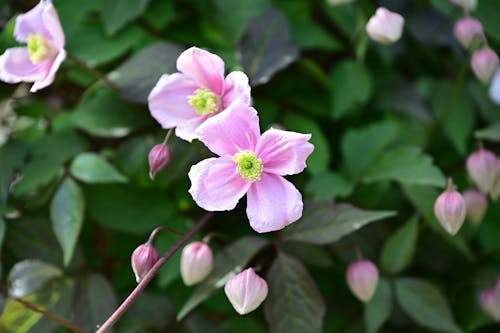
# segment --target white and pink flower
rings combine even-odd
[[[176,135],[184,140],[191,141],[198,137],[196,130],[203,122],[221,112],[239,97],[245,105],[250,105],[250,88],[247,75],[242,72],[235,71],[224,77],[224,62],[219,56],[196,47],[192,47],[183,52],[177,60],[177,68],[180,73],[164,74],[150,93],[148,100],[151,114],[163,128],[176,128]]]
[[[189,175],[192,184],[189,192],[199,206],[209,211],[224,211],[234,209],[240,199],[247,193],[247,214],[252,228],[258,232],[267,232],[279,230],[299,219],[302,214],[303,204],[301,194],[294,185],[281,176],[296,174],[302,172],[306,166],[306,160],[315,147],[309,142],[311,135],[279,130],[272,128],[261,135],[259,127],[259,120],[256,110],[240,99],[231,104],[225,111],[206,120],[197,130],[200,139],[209,149],[220,157],[206,159],[191,167]]]
[[[16,47],[8,49],[0,56],[0,80],[9,83],[30,82],[34,82],[30,91],[35,92],[48,86],[54,81],[56,72],[66,57],[65,44],[65,36],[56,11],[50,0],[42,0],[39,4],[24,14],[19,15],[16,19],[16,23],[14,31],[14,36],[17,41],[22,43],[26,43],[28,47]]]

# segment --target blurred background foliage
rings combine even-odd
[[[175,59],[183,50],[192,45],[208,49],[224,58],[227,70],[243,70],[251,77],[253,102],[259,112],[262,130],[274,125],[311,134],[315,149],[303,174],[290,177],[307,199],[303,219],[279,233],[256,235],[247,222],[242,203],[233,212],[218,213],[202,233],[212,235],[210,244],[216,255],[216,270],[201,287],[186,288],[179,278],[179,254],[175,255],[115,328],[113,332],[267,332],[271,322],[271,332],[496,332],[499,328],[484,315],[478,305],[479,290],[492,285],[500,274],[500,203],[490,203],[486,217],[478,228],[468,223],[455,238],[444,233],[431,212],[435,198],[444,189],[446,176],[452,176],[460,191],[472,186],[464,168],[466,155],[477,149],[477,139],[494,152],[500,153],[500,108],[489,100],[486,88],[470,72],[468,55],[453,38],[452,25],[463,14],[446,0],[363,0],[335,7],[322,0],[54,0],[66,35],[68,53],[105,74],[119,89],[118,93],[68,59],[53,85],[36,94],[28,94],[28,85],[0,85],[0,225],[2,285],[0,332],[67,332],[52,321],[24,307],[13,298],[21,298],[77,324],[87,332],[94,331],[136,285],[130,265],[130,255],[155,226],[164,225],[186,232],[202,213],[188,194],[188,168],[210,153],[200,144],[171,139],[172,163],[152,181],[148,177],[147,152],[166,135],[148,113],[147,95],[162,73],[176,72]],[[268,280],[271,292],[263,307],[245,317],[236,314],[217,284],[229,271],[248,265],[260,268],[259,274]],[[356,248],[377,264],[383,276],[373,300],[364,306],[351,295],[344,280],[346,265],[356,258]],[[403,15],[406,21],[403,39],[391,46],[380,46],[368,40],[363,26],[379,4]],[[0,4],[0,52],[16,44],[12,37],[15,15],[34,7],[36,0],[3,0]],[[480,0],[474,15],[483,22],[491,48],[500,52],[500,1]],[[165,232],[155,242],[162,253],[179,237]],[[278,256],[271,242],[281,249]]]

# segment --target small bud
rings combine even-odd
[[[181,256],[180,271],[181,269],[181,276],[185,285],[190,286],[200,282],[213,270],[213,256],[210,248],[205,242],[193,242],[184,247]]]
[[[480,21],[474,18],[469,17],[465,17],[456,22],[454,29],[454,33],[455,37],[460,43],[464,48],[469,49],[473,45],[475,40],[483,36],[483,29],[482,25]]]
[[[379,7],[376,11],[375,15],[371,17],[366,25],[366,31],[371,38],[376,41],[382,44],[391,44],[399,40],[402,34],[404,22],[404,18],[397,13],[392,12],[383,7]]]
[[[473,224],[478,225],[482,221],[487,209],[487,199],[485,195],[481,192],[476,190],[468,190],[463,193],[463,197],[465,201],[468,220],[469,219]]]
[[[496,321],[500,321],[500,291],[498,287],[494,289],[492,288],[488,288],[483,291],[480,296],[480,304],[483,310],[489,315]]]
[[[434,213],[439,222],[446,231],[452,235],[456,234],[463,224],[466,216],[466,207],[465,202],[461,194],[453,189],[453,184],[451,178],[449,178],[447,190],[440,195],[436,200],[434,206]]]
[[[464,10],[471,11],[476,9],[477,5],[477,0],[451,0],[452,3],[463,8]]]
[[[158,144],[153,147],[149,153],[148,158],[150,169],[149,174],[151,179],[154,179],[155,174],[160,171],[168,165],[171,159],[170,151],[167,145],[163,144]]]
[[[498,67],[499,63],[499,59],[496,53],[491,49],[486,47],[478,50],[473,53],[471,61],[471,67],[474,73],[479,80],[484,83],[488,83],[496,71]]]
[[[158,253],[154,246],[148,243],[145,243],[136,248],[133,253],[131,259],[131,263],[136,279],[137,283],[139,283],[154,265],[158,261],[159,257]]]
[[[498,163],[495,154],[488,150],[481,148],[479,150],[473,153],[467,158],[466,165],[467,170],[470,177],[478,187],[480,191],[486,194],[490,192],[494,188],[497,177],[498,169]]]
[[[360,300],[365,303],[369,302],[373,295],[376,289],[378,281],[379,275],[377,267],[371,261],[367,260],[360,260],[350,264],[347,270],[346,275],[346,279],[349,287],[353,294]]]
[[[249,268],[232,277],[226,282],[224,289],[229,300],[236,311],[241,315],[249,313],[256,309],[266,299],[268,292],[268,287],[266,281],[256,274],[253,268]]]

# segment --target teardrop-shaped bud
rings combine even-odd
[[[168,165],[171,159],[171,154],[169,149],[167,145],[163,144],[158,144],[153,147],[149,153],[148,158],[150,170],[149,173],[151,179],[154,179],[155,174],[160,171]]]
[[[378,270],[374,263],[368,260],[360,260],[350,264],[347,270],[346,275],[346,279],[349,287],[352,292],[357,298],[363,302],[367,303],[372,297],[376,289],[378,282],[379,275]]]
[[[461,7],[466,10],[469,11],[475,10],[477,6],[477,0],[451,0],[452,3],[456,5]]]
[[[376,12],[369,20],[365,28],[366,32],[367,32],[371,39],[383,44],[391,44],[399,40],[402,34],[403,30],[404,22],[404,18],[400,14],[392,12],[383,7],[379,7]]]
[[[455,235],[459,230],[463,224],[466,216],[466,208],[465,201],[460,193],[453,189],[453,184],[450,177],[448,181],[448,187],[446,191],[439,195],[434,204],[434,213],[439,222],[446,231],[452,235]]]
[[[190,286],[198,283],[205,279],[212,270],[213,268],[213,255],[209,246],[203,242],[193,242],[184,247],[181,256],[180,270],[182,279],[185,285]]]
[[[470,17],[466,17],[457,21],[454,27],[454,33],[455,37],[460,43],[464,48],[469,49],[473,44],[474,46],[474,41],[483,37],[483,29],[482,25],[480,21],[474,18]]]
[[[488,83],[497,70],[499,63],[499,59],[496,53],[490,48],[486,47],[478,50],[473,53],[471,61],[471,67],[474,73],[479,80],[484,83]]]
[[[159,259],[159,255],[155,247],[148,243],[141,245],[135,249],[131,257],[131,263],[136,279],[138,284]]]
[[[500,291],[496,290],[499,288],[492,289],[494,288],[487,288],[481,293],[480,298],[480,304],[482,308],[490,317],[496,321],[500,321]]]
[[[268,293],[268,287],[266,281],[256,274],[253,268],[249,268],[232,277],[226,282],[224,289],[227,296],[234,309],[241,315],[243,315],[253,311],[264,301]]]
[[[476,225],[480,224],[483,219],[486,212],[487,206],[488,205],[486,196],[482,192],[475,190],[468,190],[463,193],[463,197],[465,201],[467,214],[468,219],[474,224]]]
[[[497,177],[498,171],[498,163],[495,154],[488,150],[481,148],[479,150],[471,154],[468,158],[466,162],[466,166],[468,173],[470,177],[478,187],[480,191],[486,194],[490,192],[495,185]]]

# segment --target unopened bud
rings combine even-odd
[[[466,207],[465,202],[461,194],[453,189],[453,184],[451,178],[448,181],[448,187],[446,191],[439,195],[434,204],[434,213],[439,222],[446,231],[452,235],[455,235],[459,230],[463,224],[466,216]]]
[[[486,48],[480,49],[474,52],[472,56],[471,63],[471,67],[474,73],[478,79],[484,83],[488,83],[497,70],[499,63],[499,59],[496,53],[491,49],[487,47]]]
[[[464,48],[469,49],[473,45],[475,40],[483,36],[483,29],[482,25],[480,21],[474,18],[470,17],[466,17],[457,21],[454,27],[454,33],[455,37],[460,43]]]
[[[499,68],[494,75],[490,85],[489,91],[489,95],[492,101],[497,104],[500,105],[500,68]]]
[[[487,206],[487,200],[486,196],[482,192],[475,190],[468,190],[463,193],[463,197],[465,201],[468,220],[469,219],[473,224],[478,225],[482,221],[486,212]]]
[[[379,275],[377,267],[371,261],[367,260],[360,260],[350,264],[347,270],[346,275],[346,279],[349,287],[353,294],[360,300],[365,303],[369,302],[373,295],[376,289],[378,282]]]
[[[167,145],[163,144],[158,144],[153,147],[149,153],[148,158],[150,170],[149,173],[151,179],[154,179],[155,174],[160,171],[168,165],[171,159],[170,151]]]
[[[148,243],[141,245],[135,249],[132,255],[131,259],[131,263],[136,279],[137,283],[139,283],[154,265],[158,261],[159,257],[158,253],[154,246]]]
[[[376,11],[376,13],[371,17],[366,25],[366,31],[371,38],[376,41],[383,44],[391,44],[399,40],[402,34],[404,22],[404,18],[397,13],[392,12],[383,7],[379,7]]]
[[[240,315],[243,315],[251,312],[261,305],[267,296],[268,292],[268,287],[266,281],[256,274],[253,268],[249,268],[232,277],[226,282],[224,289],[227,297],[234,308]]]
[[[478,187],[480,191],[486,194],[490,192],[494,188],[497,177],[498,171],[498,163],[495,154],[488,150],[481,148],[479,150],[473,153],[467,158],[466,165],[467,170],[470,177]]]
[[[212,270],[213,268],[213,256],[210,248],[205,242],[193,242],[184,247],[181,256],[181,265],[180,263],[181,276],[185,285],[190,286],[198,283],[205,279]]]
[[[500,321],[500,291],[497,285],[497,288],[488,288],[483,291],[480,296],[480,304],[482,308],[489,316],[496,321]]]

